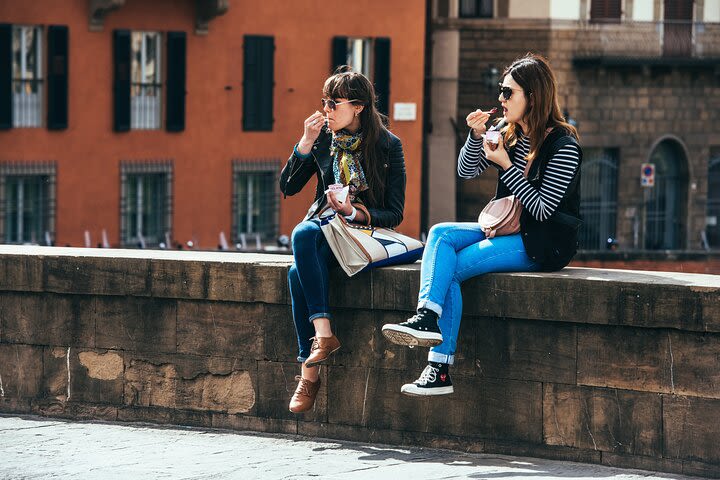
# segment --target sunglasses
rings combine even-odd
[[[335,111],[337,106],[340,105],[344,104],[357,102],[359,100],[350,100],[342,102],[336,102],[335,100],[331,99],[322,98],[321,100],[322,106],[324,109],[326,107],[332,111]]]
[[[500,84],[498,85],[499,89],[499,94],[502,95],[505,100],[509,100],[511,97],[514,90],[522,91],[522,89],[514,89],[508,86],[502,85],[504,84]]]

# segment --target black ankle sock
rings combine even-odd
[[[439,369],[439,373],[443,373],[447,374],[449,369],[449,364],[445,363],[435,362],[429,361],[428,364],[435,368]]]

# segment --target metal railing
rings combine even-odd
[[[720,24],[698,22],[669,20],[661,22],[630,22],[626,21],[613,23],[605,22],[580,23],[574,43],[573,53],[575,58],[601,57],[634,58],[660,57],[701,59],[720,57]]]
[[[13,93],[12,97],[13,105],[13,127],[42,127],[43,95],[43,81],[38,79],[35,80],[13,79]]]
[[[161,84],[133,83],[131,89],[131,129],[159,129],[161,126],[161,115],[162,111],[161,94]]]

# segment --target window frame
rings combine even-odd
[[[234,159],[232,165],[232,204],[231,208],[232,222],[232,241],[237,244],[243,244],[241,234],[261,234],[261,243],[273,243],[279,234],[279,225],[280,195],[279,186],[276,179],[280,171],[281,163],[279,159],[260,159],[252,160]],[[269,174],[271,190],[263,195],[270,200],[270,205],[259,214],[271,218],[269,224],[271,228],[266,231],[254,232],[240,231],[240,203],[238,183],[239,177],[245,175],[249,176],[255,174]],[[246,236],[245,241],[249,240]]]
[[[8,177],[46,177],[46,185],[45,200],[40,207],[44,210],[40,212],[44,226],[43,231],[37,234],[43,238],[37,238],[35,243],[31,238],[30,243],[41,244],[54,244],[55,238],[56,194],[56,165],[53,161],[35,164],[17,163],[10,163],[0,164],[0,242],[8,244],[27,244],[26,240],[9,240],[7,236],[6,225],[8,211],[7,185]]]
[[[465,0],[468,2],[473,2],[474,6],[474,11],[477,13],[468,13],[463,9],[463,5],[466,4],[463,0],[459,0],[458,5],[458,18],[491,19],[495,17],[495,12],[496,8],[494,0]],[[490,14],[483,14],[483,5],[488,3],[490,4]]]
[[[11,84],[13,105],[12,110],[12,128],[44,128],[45,98],[45,85],[44,57],[45,41],[44,28],[38,25],[12,24],[12,49],[11,71],[12,79]],[[26,42],[27,36],[23,33],[31,28],[35,33],[35,68],[31,78],[25,78],[28,73],[26,62],[28,52]],[[26,93],[22,91],[25,83],[30,83],[35,92]],[[20,42],[17,51],[15,47],[16,40]],[[19,66],[16,60],[19,55]],[[29,102],[35,104],[28,107]],[[15,71],[18,66],[19,72]]]
[[[131,30],[130,35],[130,130],[159,130],[163,128],[163,115],[164,111],[163,92],[163,57],[164,37],[163,32],[157,31]],[[155,56],[154,60],[156,63],[154,77],[149,83],[145,81],[145,70],[147,66],[147,41],[150,36],[156,37]],[[136,47],[136,37],[140,37],[139,52]],[[145,90],[150,90],[152,94],[141,94]],[[136,57],[139,53],[140,61],[136,65]],[[136,81],[139,76],[140,81]]]
[[[607,237],[616,238],[617,233],[619,190],[620,149],[616,147],[598,147],[594,148],[585,148],[583,161],[581,165],[581,187],[580,211],[584,221],[580,234],[580,249],[591,251],[601,251],[607,248]],[[607,235],[602,228],[597,229],[597,235],[593,240],[585,234],[585,228],[591,224],[598,226],[596,221],[589,221],[589,216],[598,217],[600,226],[608,224]],[[595,201],[596,205],[588,206],[587,191],[582,185],[588,184],[599,187],[599,199]],[[605,191],[602,184],[601,179],[607,179],[609,183],[609,194],[614,193],[614,198],[604,198]],[[598,164],[597,178],[589,178],[587,170]],[[603,175],[604,165],[614,177],[608,179],[607,174]],[[603,215],[611,215],[611,219],[606,222]],[[594,246],[588,246],[589,239],[593,242]],[[589,209],[593,215],[588,214]]]
[[[167,235],[172,241],[173,192],[173,164],[171,160],[151,162],[123,161],[120,166],[120,242],[122,247],[127,248],[139,247],[151,248],[167,242]],[[129,215],[131,211],[129,203],[129,177],[164,174],[164,191],[162,196],[165,205],[160,206],[163,210],[160,215],[165,223],[159,229],[163,231],[156,237],[147,237],[140,232],[142,238],[135,232],[130,232]],[[145,212],[139,211],[136,215],[141,215]],[[171,244],[165,247],[170,248]]]

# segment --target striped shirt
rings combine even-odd
[[[540,221],[545,221],[553,214],[563,197],[578,167],[580,155],[578,146],[573,142],[561,148],[549,161],[539,190],[532,186],[523,175],[527,163],[526,157],[530,149],[530,142],[529,137],[519,134],[511,167],[500,173],[500,179],[519,200],[525,209],[535,218]],[[474,140],[470,134],[460,152],[458,160],[458,174],[461,178],[470,179],[479,176],[490,164],[486,157],[482,139]]]

